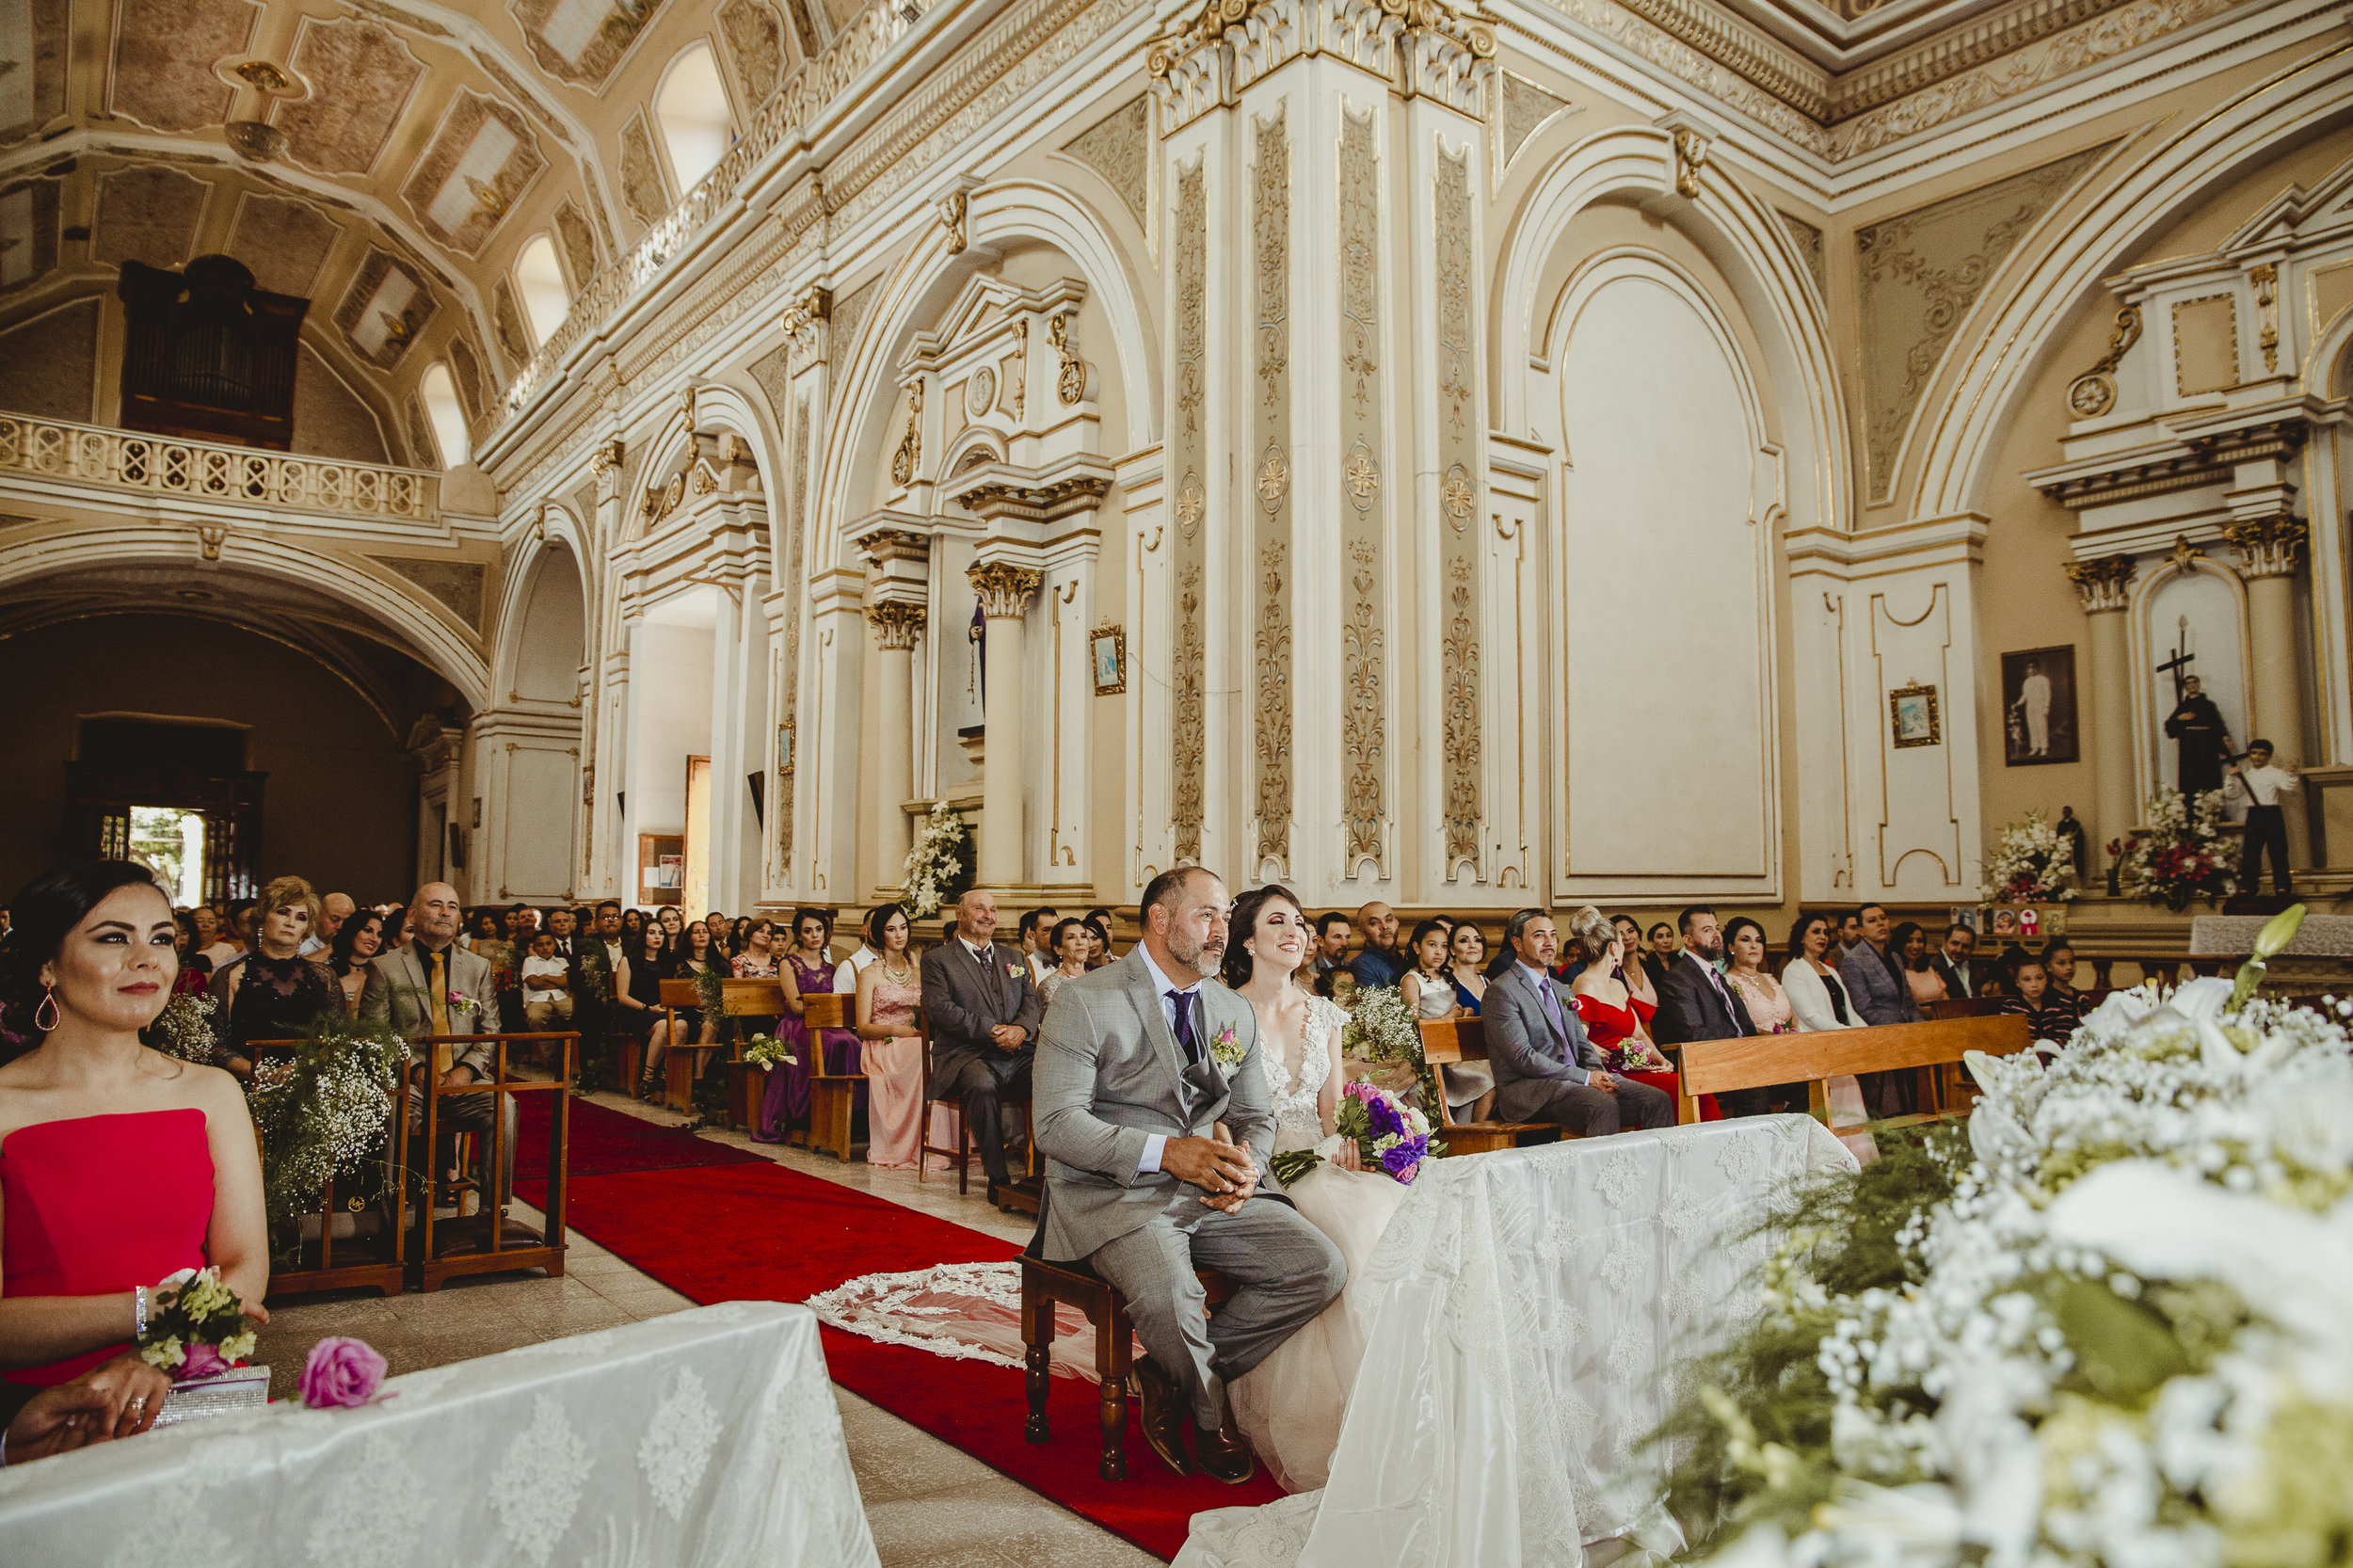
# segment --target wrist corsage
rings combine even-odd
[[[245,1363],[253,1352],[256,1337],[238,1295],[222,1282],[216,1267],[200,1271],[184,1270],[167,1278],[147,1294],[148,1307],[136,1346],[142,1359],[179,1381],[213,1376]]]

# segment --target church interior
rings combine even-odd
[[[816,909],[828,964],[856,952],[868,913],[904,903],[914,951],[952,952],[961,892],[993,892],[1003,944],[1024,910],[1102,911],[1116,951],[1144,952],[1156,880],[1205,867],[1235,896],[1271,884],[1387,950],[1439,915],[1501,954],[1531,908],[1570,933],[1584,905],[1648,931],[1703,906],[1797,965],[1809,915],[1971,929],[1986,964],[2068,945],[2086,977],[2232,975],[2263,920],[2299,904],[2313,975],[2352,955],[2353,723],[2353,29],[2337,0],[7,0],[0,8],[0,723],[11,783],[0,822],[0,894],[102,857],[155,865],[176,907],[255,900],[279,877],[389,911],[444,885],[466,912],[597,908],[775,920],[776,956]],[[568,1134],[525,1118],[512,1179],[568,1136],[572,1172],[512,1198],[574,1261],[385,1294],[274,1295],[260,1346],[280,1400],[317,1341],[369,1336],[404,1374],[720,1310],[747,1288],[682,1248],[632,1172],[784,1253],[753,1298],[800,1302],[860,1274],[1014,1256],[1042,1225],[961,1153],[880,1169],[803,1128],[776,1148],[705,1079],[651,1104],[584,1033]],[[1019,1445],[1022,1336],[1009,1328],[985,1417],[909,1418],[889,1367],[825,1320],[845,1494],[779,1545],[740,1503],[679,1505],[694,1544],[595,1543],[596,1561],[716,1561],[756,1538],[780,1561],[1265,1562],[1188,1519],[1280,1494],[1175,1482],[1131,1437],[1125,1487],[1096,1476],[1094,1395],[1057,1387],[1053,1444]],[[535,1457],[478,1513],[464,1560],[588,1560],[595,1499]],[[856,1199],[921,1228],[826,1275]],[[31,1543],[76,1504],[0,1480],[0,1538]],[[667,1432],[753,1423],[706,1366],[717,1416],[671,1389]],[[1455,1541],[1398,1561],[1553,1561]],[[729,1318],[677,1354],[798,1327]],[[1579,1480],[1576,1517],[1615,1519],[1607,1485]],[[655,1133],[726,1156],[630,1155]],[[781,1372],[776,1411],[814,1408]]]

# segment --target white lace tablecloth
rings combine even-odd
[[[874,1565],[877,1560],[846,1448],[813,1314],[797,1304],[740,1303],[706,1307],[394,1378],[372,1406],[315,1413],[292,1402],[0,1469],[0,1564],[144,1568],[170,1562],[267,1568],[440,1568],[458,1564],[665,1568],[675,1565]]]
[[[1587,1544],[1625,1539],[1663,1553],[1680,1549],[1680,1535],[1654,1504],[1661,1457],[1632,1451],[1677,1395],[1675,1366],[1757,1310],[1743,1283],[1767,1243],[1728,1241],[1759,1216],[1761,1205],[1813,1171],[1855,1168],[1855,1158],[1812,1117],[1785,1115],[1721,1121],[1428,1163],[1382,1240],[1369,1277],[1349,1288],[1377,1289],[1371,1342],[1351,1397],[1327,1487],[1260,1508],[1197,1514],[1179,1568],[1578,1568]]]

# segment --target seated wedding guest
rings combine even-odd
[[[646,1079],[660,1081],[659,1068],[670,1048],[690,1048],[707,1051],[697,1067],[697,1078],[709,1068],[712,1057],[708,1048],[719,1045],[718,1019],[700,1007],[678,1010],[675,1039],[671,1038],[669,1017],[658,1016],[648,1038]],[[680,943],[666,951],[663,979],[698,981],[714,970],[724,978],[728,967],[712,950],[710,932],[702,921],[685,922]]]
[[[624,936],[624,954],[614,969],[614,1009],[610,1016],[615,1030],[647,1042],[654,1028],[664,1021],[660,1000],[660,984],[667,965],[666,943],[658,922],[641,921],[635,937]],[[652,1052],[648,1049],[640,1054],[643,1064],[637,1093],[640,1100],[652,1100],[661,1094],[654,1078]]]
[[[511,904],[504,913],[504,928],[500,936],[519,953],[523,951],[529,933],[536,929],[537,912],[525,904],[518,902]]]
[[[574,941],[577,929],[577,919],[574,911],[568,907],[560,905],[551,908],[546,914],[544,927],[555,941],[555,954],[568,962],[575,957]]]
[[[858,978],[880,956],[867,937],[873,922],[871,916],[861,924],[859,947],[835,968],[835,992],[846,996],[856,993]]]
[[[356,904],[346,893],[331,892],[320,899],[320,914],[310,936],[306,939],[301,950],[302,955],[308,957],[317,956],[328,948],[344,923],[356,910]]]
[[[1463,1011],[1453,990],[1449,963],[1448,926],[1433,919],[1420,921],[1413,931],[1409,951],[1412,966],[1398,980],[1401,995],[1409,1012],[1418,1018],[1436,1020],[1453,1017]]]
[[[664,904],[655,911],[655,918],[664,929],[666,946],[674,952],[681,940],[685,922],[681,910],[675,904]]]
[[[458,940],[458,945],[466,951],[481,953],[485,943],[504,943],[504,926],[498,912],[485,906],[476,909],[465,918],[465,928]]]
[[[409,940],[408,913],[405,906],[395,906],[382,911],[384,921],[382,939],[382,951],[389,952],[407,944]]]
[[[1090,943],[1087,967],[1090,971],[1105,967],[1114,960],[1109,918],[1090,914],[1085,922],[1090,936]]]
[[[21,1464],[96,1444],[133,1436],[152,1429],[170,1386],[170,1377],[136,1357],[120,1357],[77,1378],[33,1391],[0,1432],[0,1466]]]
[[[1769,971],[1766,937],[1760,923],[1744,916],[1735,918],[1723,930],[1731,962],[1724,977],[1744,1001],[1755,1034],[1785,1033],[1791,1028],[1794,1009],[1786,993]]]
[[[228,901],[226,916],[219,924],[213,942],[203,951],[203,955],[212,965],[216,971],[249,948],[252,939],[251,920],[254,902],[248,898]]]
[[[921,972],[923,1008],[933,1037],[932,1098],[960,1103],[990,1183],[1001,1186],[1009,1180],[1002,1113],[1029,1098],[1038,1032],[1046,1009],[1016,953],[994,940],[997,914],[993,893],[974,888],[957,902],[953,935],[925,958]],[[1165,874],[1150,886],[1160,888]]]
[[[1449,973],[1458,1004],[1466,1016],[1479,1016],[1488,982],[1484,973],[1486,952],[1483,935],[1476,923],[1465,920],[1456,927],[1449,945],[1451,962]]]
[[[1925,930],[1917,923],[1906,921],[1897,926],[1890,937],[1890,950],[1899,955],[1906,984],[1913,1002],[1924,1017],[1931,1004],[1947,999],[1948,992],[1942,975],[1930,965]]]
[[[211,963],[200,955],[204,945],[193,911],[175,914],[175,956],[180,966],[174,981],[172,993],[174,997],[202,993],[210,982]]]
[[[10,903],[10,933],[0,952],[0,1029],[34,1043],[0,1068],[0,1416],[12,1416],[30,1391],[67,1384],[101,1369],[132,1430],[142,1430],[159,1411],[163,1392],[135,1351],[156,1285],[181,1270],[213,1267],[260,1322],[269,1270],[263,1184],[255,1130],[241,1088],[226,1072],[148,1050],[138,1037],[167,1005],[176,970],[171,905],[144,866],[114,860],[89,862],[30,881]]]
[[[570,965],[558,953],[555,934],[543,929],[533,936],[529,953],[520,966],[520,988],[524,1000],[524,1016],[529,1032],[552,1032],[568,1029],[574,1018],[574,1003],[568,989]]]
[[[732,955],[740,956],[748,951],[749,935],[753,926],[758,923],[752,916],[737,917],[729,923],[728,951]],[[772,941],[777,935],[772,931]]]
[[[777,1019],[776,1037],[794,1046],[793,1056],[770,1073],[762,1100],[760,1127],[781,1138],[783,1128],[804,1123],[811,1103],[810,1078],[820,1069],[832,1075],[855,1075],[860,1071],[857,1038],[852,1029],[824,1029],[813,1034],[806,1021],[806,998],[834,993],[835,968],[827,950],[831,923],[823,910],[806,907],[796,910],[792,921],[792,944],[776,968],[788,1013]]]
[[[1791,1004],[1795,1027],[1801,1032],[1859,1027],[1861,1022],[1851,1011],[1838,970],[1828,963],[1827,956],[1834,938],[1828,917],[1801,914],[1792,927],[1789,945],[1794,955],[1782,971],[1781,982]]]
[[[264,888],[254,949],[216,969],[207,988],[215,1006],[211,1020],[216,1042],[215,1062],[242,1080],[250,1080],[254,1065],[251,1041],[296,1038],[303,1034],[320,1015],[342,1016],[347,1001],[338,982],[323,963],[300,955],[300,946],[317,911],[318,900],[307,882],[297,877],[280,877]]]
[[[1921,1021],[1922,1015],[1912,995],[1899,952],[1891,943],[1888,914],[1881,904],[1865,904],[1857,915],[1863,939],[1846,953],[1839,967],[1849,1000],[1865,1023],[1874,1026]]]
[[[1057,922],[1051,934],[1058,960],[1057,966],[1036,981],[1042,1001],[1050,1004],[1057,990],[1068,980],[1081,978],[1088,972],[1095,943],[1093,929],[1081,920],[1069,918]]]
[[[1839,920],[1837,932],[1838,960],[1843,967],[1844,958],[1865,941],[1862,912],[1848,912]]]
[[[1645,960],[1640,922],[1629,915],[1621,913],[1612,918],[1612,926],[1620,937],[1621,953],[1617,977],[1626,987],[1630,995],[1640,999],[1656,1014],[1657,997],[1651,972],[1650,961]]]
[[[386,917],[372,909],[360,911],[344,921],[329,950],[327,967],[342,990],[346,1016],[357,1016],[369,964],[383,951],[382,937]]]
[[[892,1169],[916,1169],[920,1160],[923,1056],[917,1014],[922,1003],[921,959],[911,951],[911,925],[902,906],[886,903],[870,913],[862,931],[862,942],[877,957],[857,975],[855,1000],[856,1032],[861,1043],[861,1065],[867,1079],[870,1136],[868,1163]],[[1090,941],[1083,921],[1063,920],[1056,926],[1066,966]]]
[[[1653,924],[1648,933],[1649,955],[1646,965],[1655,983],[1658,976],[1664,973],[1677,952],[1676,933],[1669,922],[1661,920]]]
[[[1410,959],[1397,949],[1400,920],[1386,904],[1375,902],[1361,906],[1355,923],[1363,933],[1363,948],[1349,968],[1359,989],[1397,985],[1411,965]]]
[[[2041,955],[2049,984],[2049,1005],[2064,1005],[2073,1008],[2079,1019],[2090,1011],[2092,1004],[2089,996],[2075,986],[2076,959],[2071,945],[2063,938],[2055,938],[2046,944]]]
[[[1544,910],[1530,908],[1516,912],[1507,923],[1505,936],[1517,961],[1490,985],[1481,1010],[1495,1086],[1494,1115],[1512,1122],[1551,1121],[1582,1137],[1617,1132],[1623,1127],[1659,1128],[1674,1124],[1674,1100],[1655,1087],[1607,1072],[1577,1016],[1576,1007],[1550,973],[1559,957],[1559,938],[1553,919]]]
[[[1314,944],[1308,965],[1302,977],[1315,994],[1329,997],[1332,993],[1332,976],[1347,968],[1347,951],[1353,936],[1352,925],[1346,914],[1332,910],[1317,918],[1314,923]]]
[[[419,888],[407,912],[408,944],[380,953],[371,964],[360,1004],[362,1022],[386,1022],[413,1043],[433,1035],[495,1034],[501,1032],[501,1012],[487,960],[456,947],[460,904],[456,890],[445,883],[429,883]],[[499,1206],[506,1204],[514,1168],[517,1113],[511,1098],[486,1093],[440,1097],[436,1110],[440,1147],[431,1152],[438,1168],[447,1169],[457,1132],[498,1130],[501,1144]],[[457,1089],[492,1077],[497,1053],[491,1041],[439,1044],[420,1052],[412,1065],[407,1097],[408,1125],[412,1133],[424,1128],[424,1083]],[[487,1171],[492,1154],[489,1139],[476,1138],[478,1162]],[[478,1210],[481,1195],[477,1190],[463,1194],[461,1214]]]
[[[633,954],[639,951],[637,940],[648,922],[643,911],[632,908],[625,911],[621,918],[621,938],[624,952]]]
[[[1059,920],[1058,911],[1049,906],[1039,906],[1024,912],[1018,926],[1016,946],[1030,965],[1033,984],[1038,983],[1059,961],[1052,950],[1052,932]]]
[[[1678,922],[1683,944],[1677,956],[1661,966],[1653,978],[1660,1000],[1651,1027],[1654,1039],[1661,1046],[1684,1046],[1705,1041],[1749,1037],[1757,1032],[1749,1007],[1733,990],[1715,963],[1724,952],[1723,935],[1713,908],[1695,905],[1682,911]],[[1724,1116],[1737,1117],[1764,1114],[1789,1097],[1788,1086],[1728,1092],[1715,1096]]]
[[[1932,967],[1945,984],[1946,998],[1964,1000],[1977,997],[1981,988],[1982,976],[1974,964],[1977,933],[1969,925],[1955,923],[1946,929],[1940,951],[1935,956]]]
[[[2032,1041],[2060,1046],[2070,1040],[2082,1019],[2076,1008],[2050,995],[2048,973],[2041,959],[2029,953],[2018,962],[2012,971],[2013,994],[2002,999],[1998,1010],[2001,1014],[2025,1016]]]
[[[200,904],[189,910],[186,918],[194,929],[194,938],[189,951],[191,956],[201,956],[216,940],[220,923],[218,915],[210,905]]]
[[[1589,1037],[1609,1070],[1657,1089],[1673,1100],[1680,1095],[1679,1076],[1652,1040],[1647,1029],[1657,1008],[1632,994],[1623,978],[1626,950],[1622,929],[1589,904],[1570,916],[1570,940],[1582,961],[1576,981],[1570,984],[1571,998]],[[1703,1100],[1703,1119],[1721,1119],[1711,1096]]]

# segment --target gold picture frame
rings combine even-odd
[[[1941,744],[1941,718],[1936,686],[1916,684],[1892,689],[1888,693],[1893,746],[1899,749],[1919,746],[1933,746]]]
[[[1123,694],[1126,689],[1126,670],[1124,627],[1104,622],[1090,633],[1090,658],[1096,696]]]

